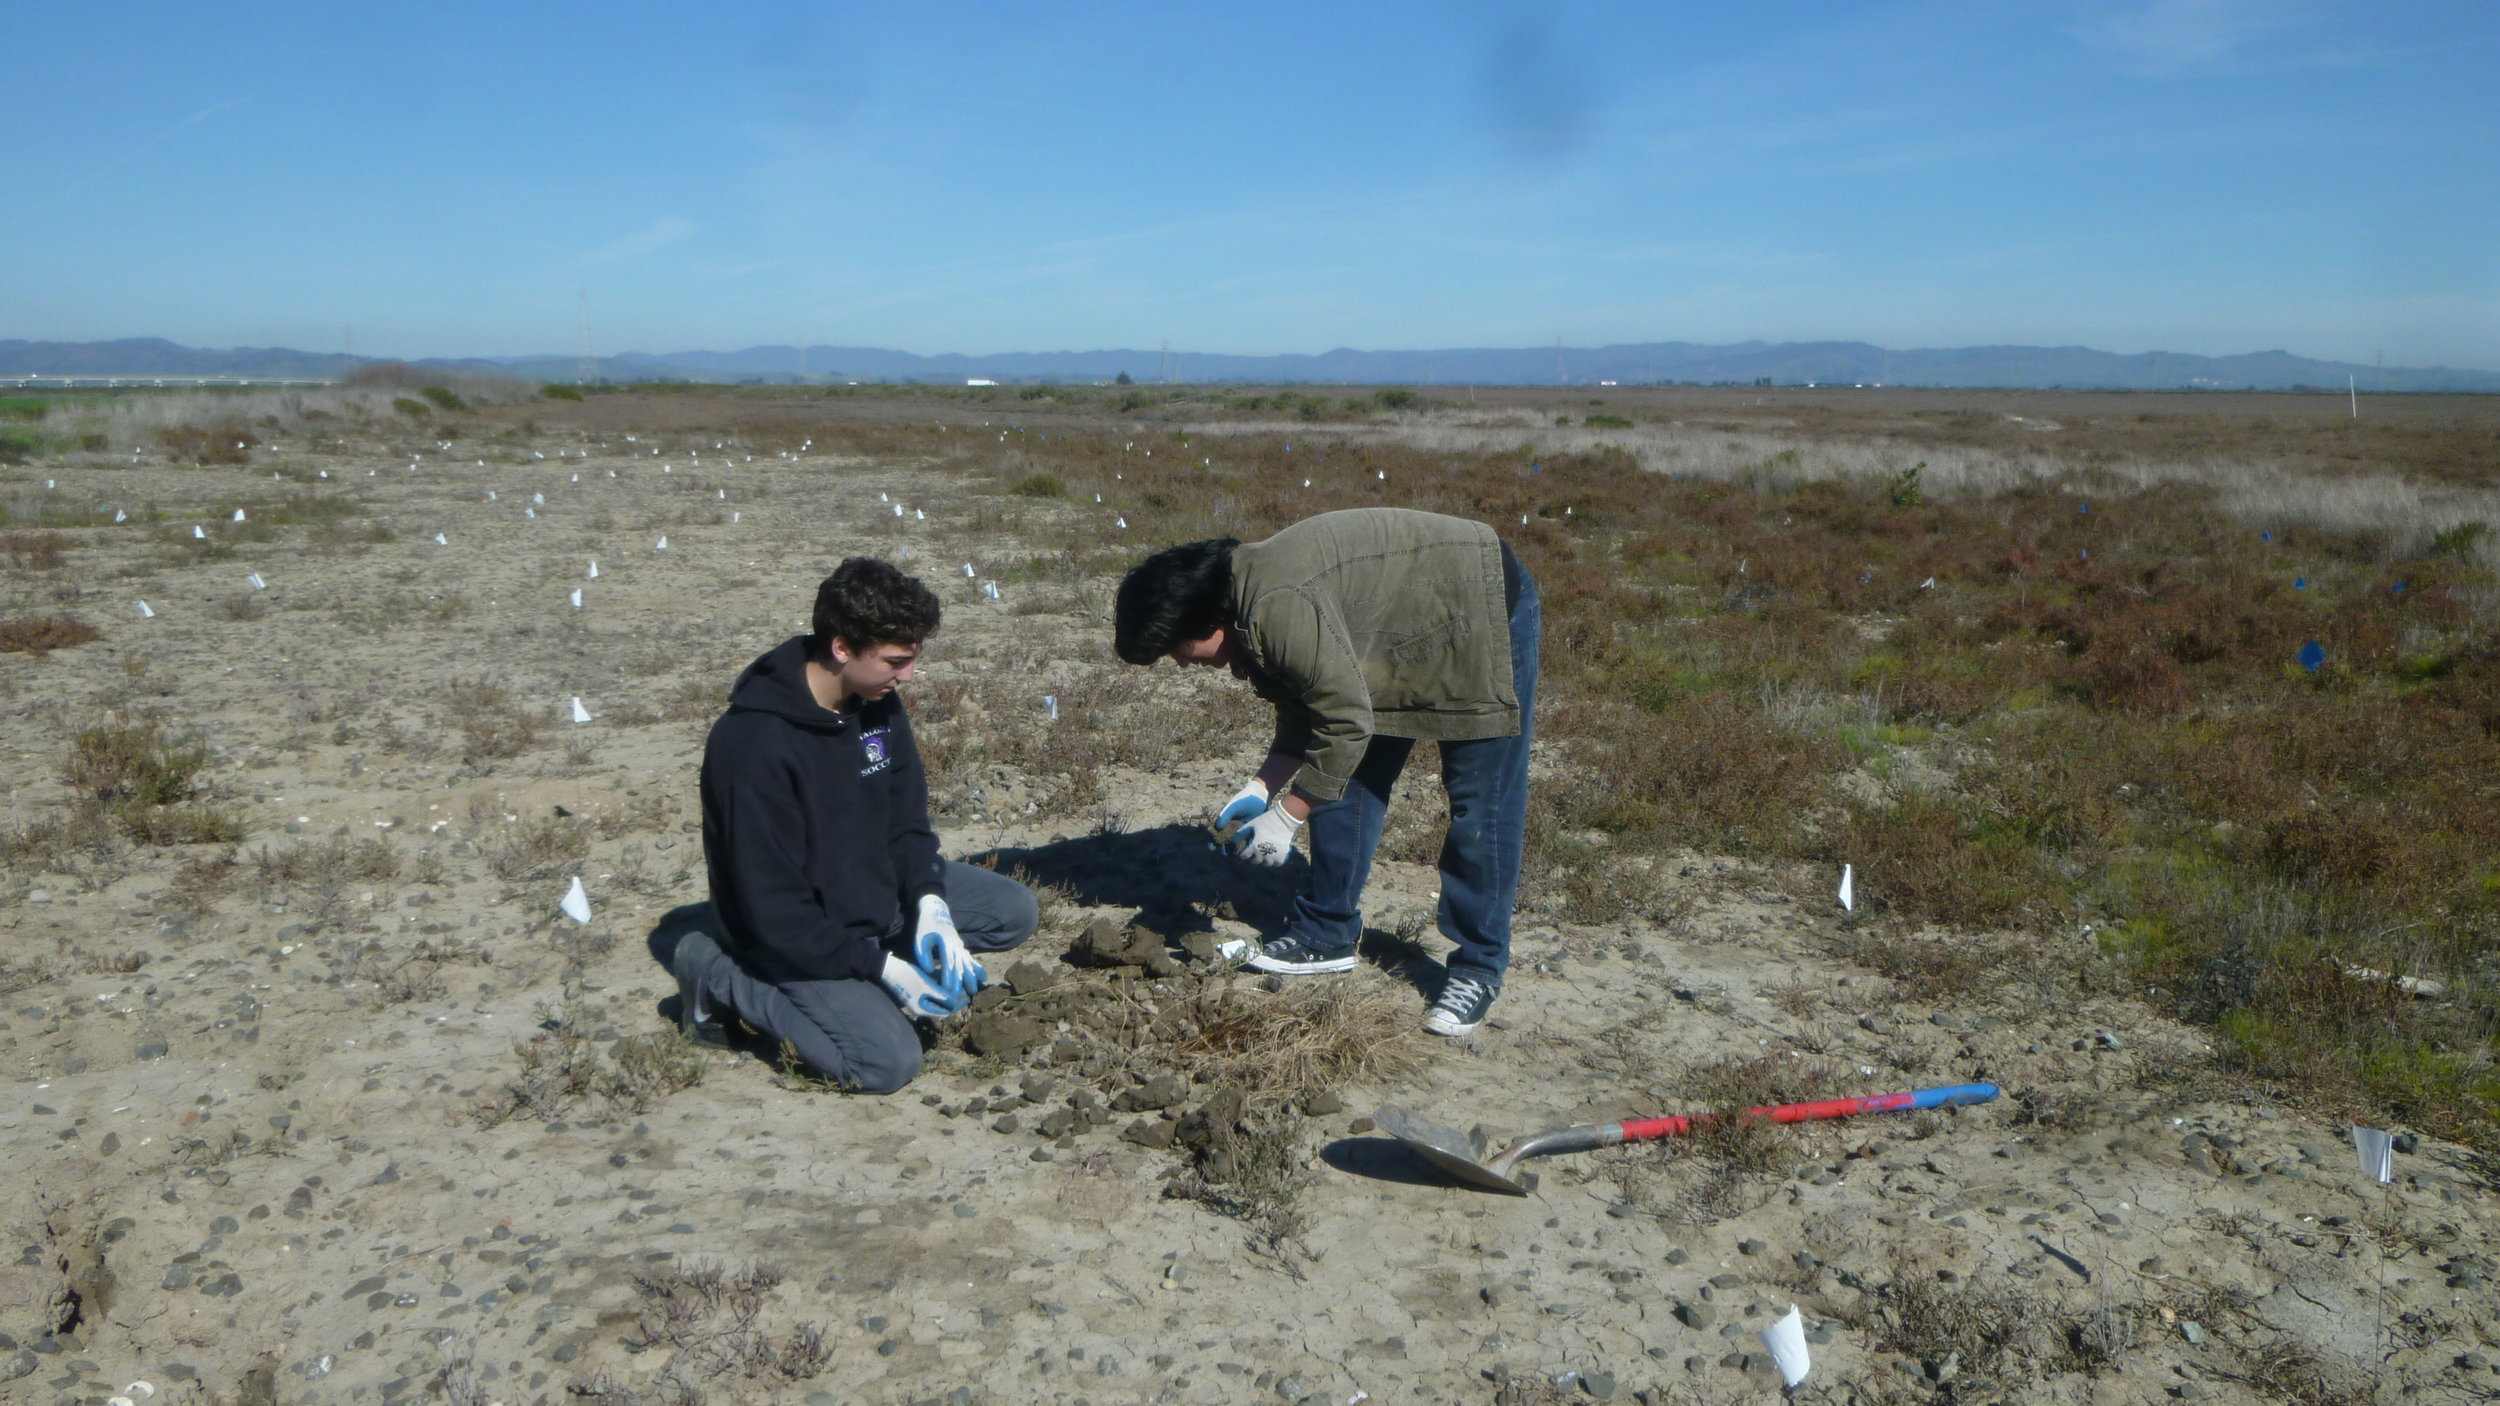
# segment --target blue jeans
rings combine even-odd
[[[1520,708],[1520,731],[1514,736],[1439,743],[1450,821],[1438,861],[1441,891],[1436,918],[1440,932],[1457,945],[1447,968],[1499,984],[1509,965],[1512,917],[1520,872],[1541,622],[1537,588],[1522,572],[1519,599],[1508,615],[1514,684]],[[1415,744],[1413,739],[1374,735],[1343,797],[1314,807],[1307,824],[1311,861],[1308,879],[1293,905],[1285,930],[1319,949],[1351,948],[1361,932],[1360,900],[1385,823],[1389,798]]]

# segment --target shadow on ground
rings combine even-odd
[[[1298,853],[1277,869],[1254,868],[1214,850],[1203,827],[1176,823],[1145,830],[1083,836],[1028,848],[1004,847],[967,857],[966,862],[992,867],[1034,885],[1061,888],[1079,905],[1135,908],[1139,924],[1172,939],[1186,932],[1212,930],[1208,912],[1222,913],[1226,906],[1242,921],[1268,932],[1283,921],[1308,866]]]

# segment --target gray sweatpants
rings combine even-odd
[[[734,1015],[775,1043],[786,1042],[810,1071],[852,1090],[888,1094],[902,1088],[920,1071],[922,1051],[916,1030],[880,982],[859,980],[770,981],[751,974],[721,949],[708,930],[717,925],[709,904],[691,910],[675,968],[700,984],[710,1005],[724,1020]],[[1028,939],[1038,924],[1037,900],[1022,883],[985,869],[945,860],[941,865],[944,896],[967,948],[978,955],[1007,951]],[[910,960],[908,927],[888,936],[886,947]],[[1003,977],[1003,971],[991,966],[991,980]]]

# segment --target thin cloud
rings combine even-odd
[[[2135,6],[2100,6],[2072,31],[2079,40],[2117,56],[2123,66],[2142,75],[2168,77],[2243,63],[2255,47],[2301,20],[2300,8],[2266,0],[2148,0]]]
[[[79,178],[59,188],[55,198],[70,195],[115,172],[179,133],[220,113],[252,101],[258,94],[248,93],[214,103],[174,123],[115,158],[91,169]]]
[[[639,232],[622,237],[583,256],[581,262],[588,264],[605,264],[625,262],[640,258],[691,237],[700,228],[695,222],[674,216],[661,218]]]

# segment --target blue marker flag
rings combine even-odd
[[[2402,593],[2405,589],[2405,582],[2398,582],[2393,585],[2391,589],[2393,593]]]
[[[2261,540],[2270,543],[2272,538],[2271,530],[2261,531]]]
[[[2308,583],[2306,576],[2300,576],[2295,578],[2294,587],[2295,590],[2305,590]]]
[[[2079,503],[2079,514],[2088,514],[2089,510],[2089,506],[2088,502]]]
[[[2313,674],[2321,668],[2326,658],[2325,652],[2320,644],[2312,638],[2304,644],[2297,657],[2303,668]]]

